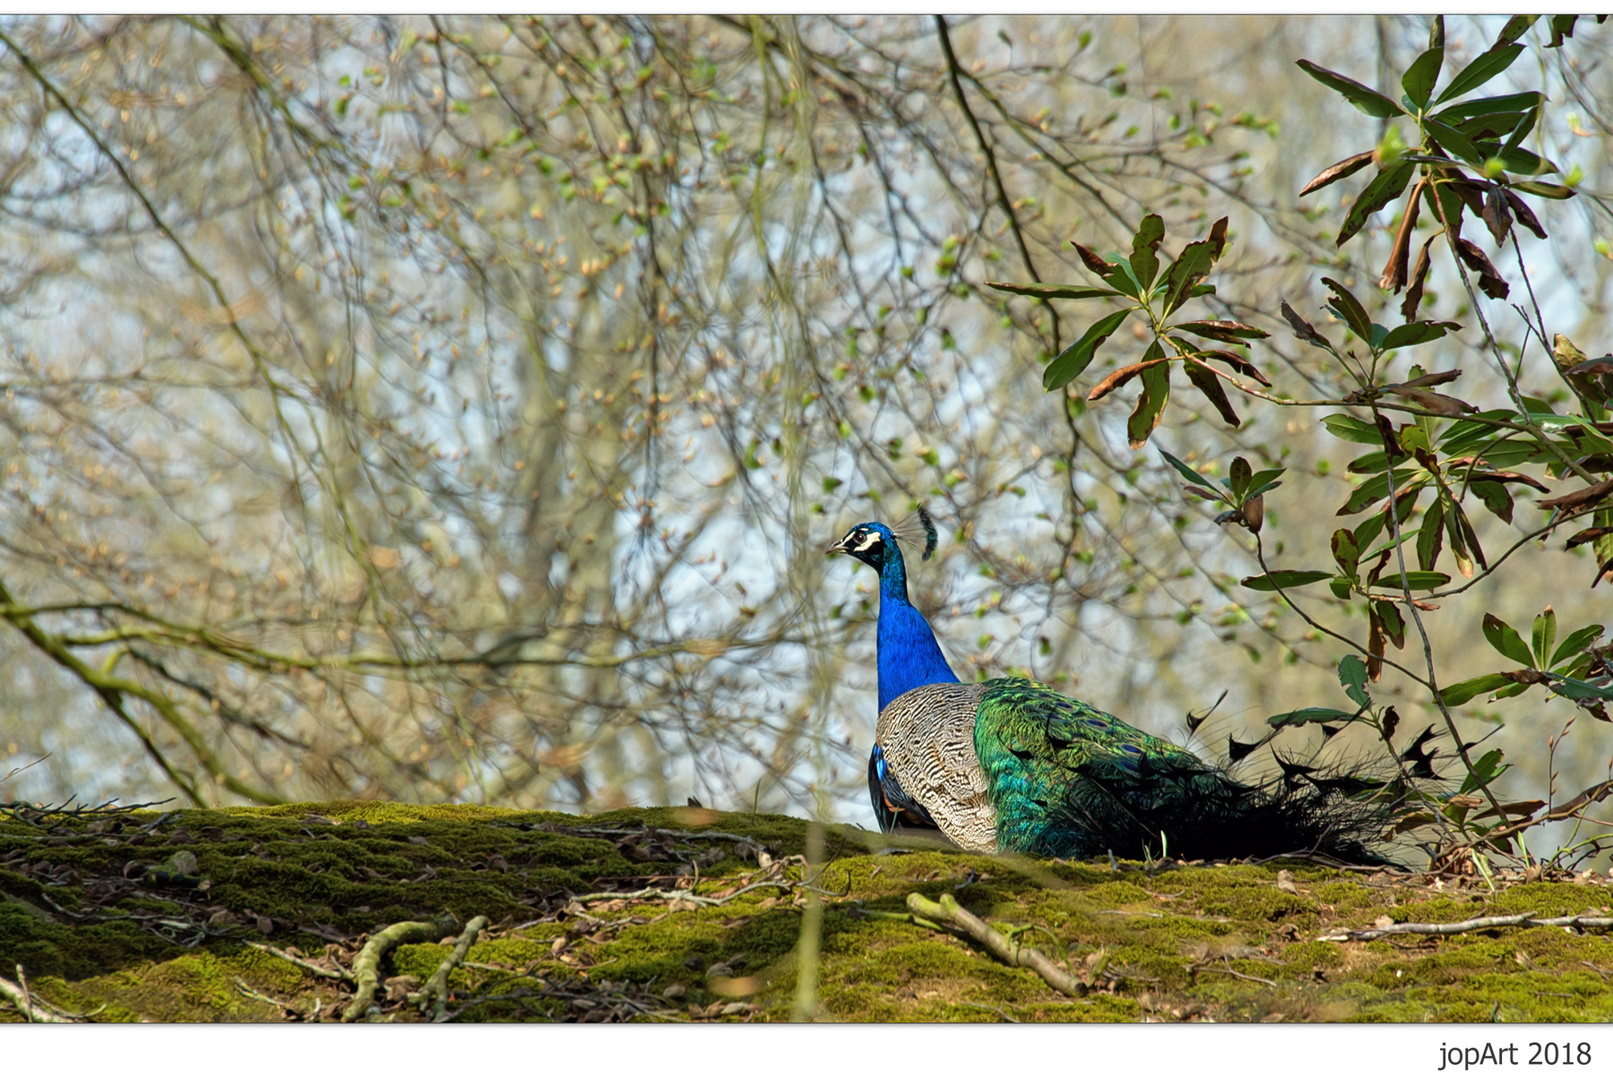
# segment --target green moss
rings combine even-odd
[[[39,996],[56,1007],[106,1020],[271,1020],[285,1015],[268,997],[304,1014],[336,1004],[346,988],[246,944],[255,941],[349,963],[363,936],[396,920],[484,914],[494,923],[451,978],[460,1002],[483,997],[463,1018],[595,1016],[601,1002],[626,997],[642,1007],[632,1014],[668,1018],[730,1007],[731,1018],[788,1019],[795,1001],[802,890],[767,886],[694,910],[672,910],[665,899],[611,900],[558,911],[574,895],[693,885],[702,897],[763,880],[752,845],[766,845],[775,860],[803,851],[807,824],[790,818],[661,808],[623,810],[592,817],[465,806],[424,807],[354,802],[126,816],[93,832],[82,822],[0,823],[0,971],[22,964]],[[1308,864],[1153,867],[991,857],[925,848],[887,854],[889,838],[829,829],[818,994],[823,1019],[1108,1021],[1202,1017],[1229,1020],[1581,1020],[1613,1016],[1613,938],[1546,928],[1495,930],[1442,938],[1403,936],[1367,942],[1317,941],[1321,934],[1379,919],[1446,922],[1533,910],[1544,917],[1613,907],[1606,885],[1541,881],[1500,888],[1324,870]],[[1064,998],[1027,969],[1009,967],[972,942],[904,921],[907,894],[949,895],[1002,931],[1095,979],[1094,993]],[[399,947],[382,975],[423,983],[450,951],[445,943]],[[394,995],[387,1015],[408,1019]]]

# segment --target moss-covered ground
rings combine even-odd
[[[796,1006],[798,945],[808,904],[822,904],[817,1017],[830,1020],[1606,1021],[1613,1018],[1613,937],[1558,927],[1504,928],[1448,936],[1400,935],[1369,941],[1318,941],[1331,933],[1388,920],[1449,923],[1481,916],[1607,914],[1613,900],[1607,876],[1486,882],[1476,878],[1330,870],[1303,863],[1153,866],[977,856],[848,829],[827,829],[822,862],[806,866],[807,823],[786,817],[647,808],[588,817],[482,808],[342,803],[255,809],[0,817],[0,974],[13,981],[20,964],[32,995],[54,1011],[105,1021],[331,1020],[353,1000],[353,983],[308,969],[349,970],[368,935],[399,920],[485,915],[491,923],[450,977],[449,1019],[784,1021]],[[906,919],[908,893],[943,894],[1092,983],[1093,991],[1074,999],[1054,991],[1029,969],[1009,967],[972,941]],[[394,951],[371,1019],[421,1019],[408,1001],[450,952],[453,937]],[[22,1019],[18,1008],[0,998],[0,1021]]]

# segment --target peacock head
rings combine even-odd
[[[846,553],[859,560],[883,575],[886,562],[892,558],[900,565],[901,555],[897,542],[899,537],[917,542],[917,536],[904,536],[907,522],[900,530],[894,530],[880,522],[874,521],[855,525],[839,542],[827,548],[827,553]],[[922,530],[924,545],[922,558],[928,560],[935,550],[938,537],[933,521],[927,511],[920,507],[916,514],[918,525]]]

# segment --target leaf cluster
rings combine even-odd
[[[1326,581],[1335,602],[1366,617],[1364,646],[1341,630],[1325,631],[1356,648],[1340,665],[1340,681],[1355,710],[1311,706],[1268,718],[1273,729],[1318,723],[1328,739],[1349,723],[1370,722],[1390,749],[1399,714],[1374,707],[1366,686],[1380,680],[1390,647],[1402,651],[1414,629],[1429,657],[1426,677],[1394,665],[1424,687],[1466,772],[1459,789],[1428,822],[1448,822],[1509,851],[1511,834],[1555,817],[1535,814],[1545,803],[1501,804],[1489,788],[1507,769],[1497,749],[1474,760],[1450,710],[1486,693],[1496,702],[1541,686],[1603,722],[1613,683],[1599,623],[1558,639],[1551,607],[1534,620],[1529,644],[1501,618],[1486,613],[1481,630],[1493,649],[1522,668],[1490,672],[1447,685],[1439,678],[1420,616],[1438,611],[1439,601],[1502,569],[1529,539],[1543,539],[1568,520],[1592,519],[1566,546],[1592,545],[1597,569],[1591,588],[1613,574],[1613,355],[1591,359],[1561,333],[1552,340],[1549,373],[1569,386],[1577,411],[1564,412],[1518,388],[1520,375],[1495,354],[1511,398],[1505,407],[1481,407],[1454,394],[1462,369],[1428,370],[1414,363],[1404,378],[1388,374],[1402,352],[1439,342],[1464,328],[1453,320],[1419,317],[1434,241],[1443,236],[1493,350],[1479,295],[1504,301],[1511,287],[1487,254],[1461,233],[1467,216],[1481,220],[1498,246],[1520,225],[1542,239],[1547,234],[1525,197],[1568,199],[1574,182],[1547,182],[1560,167],[1524,145],[1539,123],[1547,99],[1536,90],[1477,96],[1524,54],[1521,38],[1540,17],[1509,19],[1489,48],[1446,79],[1443,18],[1433,19],[1428,47],[1404,70],[1398,99],[1304,59],[1300,68],[1374,119],[1412,122],[1417,137],[1408,145],[1393,127],[1380,144],[1332,164],[1304,187],[1303,196],[1373,167],[1374,174],[1344,214],[1335,242],[1340,247],[1362,232],[1373,214],[1406,196],[1379,288],[1389,296],[1405,291],[1396,327],[1373,318],[1388,297],[1361,297],[1336,278],[1322,277],[1328,312],[1345,333],[1335,341],[1283,300],[1279,313],[1298,340],[1321,352],[1355,388],[1337,400],[1296,402],[1237,379],[1272,386],[1239,348],[1269,336],[1252,324],[1180,315],[1188,300],[1215,292],[1204,280],[1226,251],[1226,218],[1162,265],[1163,219],[1145,215],[1128,253],[1105,257],[1075,245],[1100,287],[994,285],[1045,301],[1107,299],[1125,304],[1090,323],[1047,365],[1044,387],[1060,390],[1090,367],[1098,348],[1134,313],[1148,321],[1144,354],[1101,378],[1085,396],[1095,402],[1134,379],[1143,385],[1126,429],[1133,450],[1145,444],[1159,425],[1170,396],[1170,366],[1176,363],[1230,425],[1240,424],[1224,386],[1284,408],[1333,408],[1319,419],[1332,437],[1367,448],[1346,466],[1354,486],[1334,516],[1359,519],[1331,530],[1332,568],[1268,567],[1260,541],[1267,495],[1281,484],[1282,467],[1257,471],[1237,456],[1220,483],[1161,448],[1161,456],[1186,482],[1186,494],[1222,509],[1214,521],[1248,528],[1263,572],[1241,579],[1248,590],[1278,593],[1314,627],[1323,629],[1292,592]],[[1395,756],[1407,778],[1433,778],[1432,725]],[[1483,513],[1526,534],[1501,553],[1486,553],[1473,519]],[[1518,490],[1537,492],[1539,519],[1516,520]],[[1554,16],[1548,49],[1572,36],[1576,16]],[[1413,237],[1424,209],[1434,224],[1412,263]],[[1544,319],[1537,306],[1530,331],[1544,345]],[[1229,743],[1234,761],[1263,744]]]

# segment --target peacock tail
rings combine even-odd
[[[880,709],[868,771],[870,800],[885,832],[935,831],[965,850],[1082,858],[1106,854],[1211,859],[1311,853],[1350,863],[1382,863],[1378,838],[1401,811],[1386,785],[1333,770],[1284,763],[1281,776],[1265,783],[1247,783],[1168,740],[1148,734],[1099,709],[1026,678],[1000,678],[972,684],[961,684],[944,660],[927,622],[907,599],[905,569],[894,531],[873,521],[856,527],[832,551],[845,551],[879,570],[882,582],[878,657]]]

